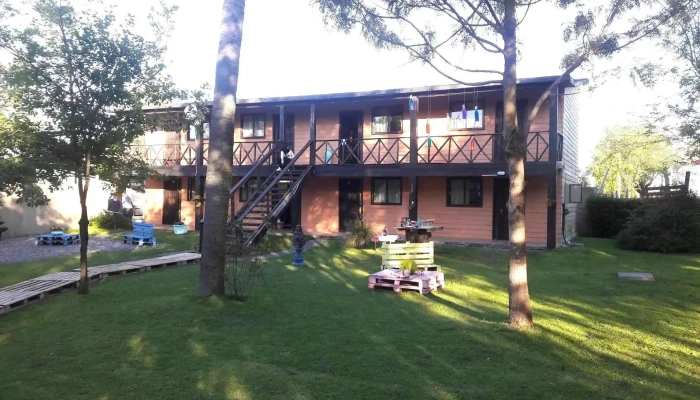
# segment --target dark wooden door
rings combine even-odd
[[[493,214],[493,240],[508,240],[509,236],[509,229],[507,204],[509,196],[509,178],[501,178],[497,179],[494,179]]]
[[[339,221],[340,231],[347,231],[347,222],[362,217],[362,199],[363,183],[362,179],[339,179]]]
[[[279,114],[273,115],[273,134],[274,140],[284,142],[289,145],[289,147],[294,151],[295,129],[295,119],[294,114],[289,113],[285,113],[285,129],[282,135],[279,131]]]
[[[180,179],[168,179],[163,182],[164,194],[162,216],[162,225],[171,225],[180,220],[180,186],[181,182]]]
[[[363,111],[344,111],[339,113],[339,136],[338,155],[340,164],[356,164],[361,163],[362,157],[362,144],[361,140],[363,136]]]

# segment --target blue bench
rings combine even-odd
[[[155,246],[157,243],[156,239],[154,235],[154,224],[146,223],[134,222],[133,224],[134,230],[134,234],[123,235],[123,242],[125,243],[137,245],[141,246],[146,245],[151,245]]]

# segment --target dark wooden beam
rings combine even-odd
[[[412,220],[418,220],[418,190],[419,192],[418,183],[418,178],[414,175],[409,178],[410,187],[409,196],[409,218]]]
[[[409,160],[411,165],[415,165],[418,163],[417,152],[417,109],[418,105],[417,103],[417,99],[412,98],[409,102],[410,122],[410,156]]]
[[[552,91],[549,97],[549,154],[548,162],[542,164],[548,165],[547,179],[548,177],[548,197],[547,220],[547,247],[551,249],[556,247],[556,213],[558,204],[557,181],[558,178],[556,165],[558,157],[558,131],[559,107],[558,102],[559,98],[558,87]]]
[[[275,140],[283,141],[285,137],[285,106],[280,104],[279,109],[279,123],[278,134],[277,132],[278,137],[272,139]],[[288,145],[293,146],[293,142],[292,144],[288,144]]]
[[[309,150],[310,152],[310,164],[315,166],[316,160],[316,109],[315,104],[312,103],[310,106],[310,135],[311,145]]]
[[[203,183],[204,179],[199,177],[199,171],[204,166],[203,147],[203,125],[196,127],[195,147],[196,151],[195,166],[195,195],[200,196],[201,200],[204,195],[204,187]],[[195,230],[198,231],[201,229],[201,221],[203,217],[203,204],[200,204],[200,207],[195,207]]]

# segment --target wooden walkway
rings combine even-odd
[[[79,268],[71,272],[58,272],[42,276],[0,289],[0,315],[44,298],[49,295],[59,293],[65,290],[77,287],[80,277]],[[153,269],[159,269],[171,266],[197,262],[202,256],[197,253],[177,253],[154,258],[100,266],[88,268],[88,279],[93,280],[100,279],[107,276],[149,271]]]

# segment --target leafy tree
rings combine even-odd
[[[63,176],[61,172],[53,169],[55,164],[54,155],[41,134],[31,122],[20,116],[8,117],[0,113],[0,192],[10,195],[17,195],[18,202],[26,204],[31,207],[48,204],[48,199],[38,183],[43,182],[48,183],[48,188],[52,191],[58,189],[61,184]]]
[[[207,164],[205,213],[206,221],[203,231],[202,252],[198,293],[200,296],[225,295],[225,274],[227,225],[229,192],[232,178],[233,143],[234,120],[236,108],[236,99],[245,4],[245,0],[224,0],[217,61]]]
[[[682,157],[667,137],[651,131],[647,127],[620,126],[607,130],[605,135],[595,149],[590,172],[597,182],[601,182],[607,170],[608,175],[603,188],[603,194],[616,194],[620,197],[637,197],[636,191],[649,186],[656,177],[666,173],[681,162]]]
[[[112,7],[106,7],[100,2],[89,2],[85,9],[77,10],[66,1],[46,0],[31,0],[18,7],[6,0],[0,0],[0,47],[12,57],[9,65],[0,67],[0,85],[4,88],[7,102],[20,124],[13,124],[20,143],[29,144],[34,140],[52,155],[48,177],[74,176],[76,180],[81,209],[80,230],[80,262],[81,276],[78,293],[88,293],[87,267],[88,223],[87,196],[93,175],[109,182],[119,191],[132,181],[143,181],[150,171],[142,160],[131,153],[128,146],[145,131],[146,123],[142,104],[158,104],[182,95],[174,87],[171,79],[165,72],[164,53],[166,49],[163,44],[172,23],[171,16],[176,8],[164,6],[157,12],[153,9],[149,17],[155,38],[148,39],[135,32],[135,18],[130,15],[118,23]],[[21,149],[16,154],[39,154],[33,145],[29,153]]]
[[[510,236],[509,267],[509,318],[511,326],[532,326],[532,316],[527,279],[526,243],[524,199],[526,142],[532,121],[552,90],[576,69],[598,57],[610,57],[621,49],[653,33],[691,0],[670,0],[664,7],[654,0],[607,0],[593,3],[570,0],[369,0],[314,0],[324,14],[327,22],[348,34],[357,26],[369,42],[379,48],[404,50],[415,60],[423,62],[454,82],[469,86],[475,85],[464,78],[470,74],[479,73],[494,76],[493,83],[502,83],[504,90],[504,131],[510,180],[509,213]],[[517,121],[516,102],[517,62],[518,50],[517,31],[531,8],[539,7],[548,2],[563,7],[575,7],[577,11],[574,20],[564,28],[563,34],[565,41],[577,44],[574,50],[562,58],[563,73],[536,101],[525,121]],[[464,65],[459,57],[451,57],[448,50],[451,46],[472,51],[472,59],[480,59],[479,54],[502,56],[503,68],[495,69]]]
[[[688,145],[688,155],[694,159],[700,159],[700,112],[699,108],[700,90],[700,1],[696,1],[693,5],[676,16],[673,24],[669,24],[663,35],[663,44],[665,48],[673,52],[681,62],[681,67],[672,71],[677,73],[679,85],[683,103],[671,105],[671,109],[680,119],[679,138]]]

